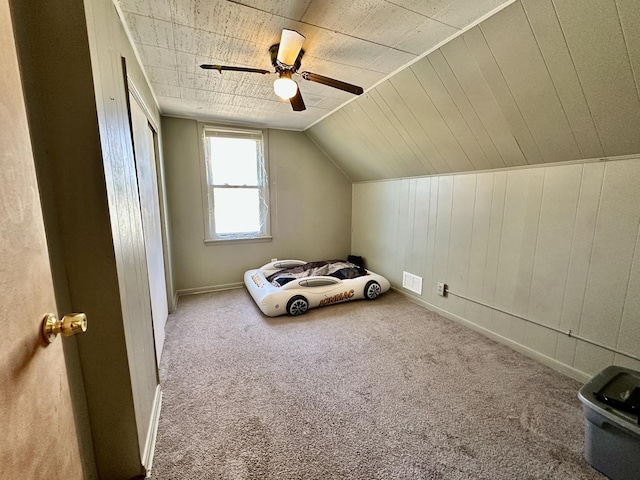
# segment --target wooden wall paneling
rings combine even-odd
[[[640,220],[640,163],[635,162],[608,162],[605,167],[601,198],[598,214],[583,311],[579,333],[588,338],[596,339],[608,346],[615,346],[617,341],[622,318],[622,312],[628,285]]]
[[[403,265],[405,270],[423,276],[423,300],[458,315],[480,326],[587,375],[592,375],[611,363],[636,367],[636,361],[571,337],[451,296],[443,300],[435,291],[436,281],[446,281],[452,290],[522,316],[601,342],[610,337],[620,349],[636,352],[640,330],[636,314],[640,301],[640,255],[640,195],[635,187],[640,183],[640,160],[618,161],[400,180],[367,184],[367,198],[378,198],[366,208],[371,224],[364,234],[370,239],[372,252],[384,261],[384,274]],[[428,205],[422,205],[420,198],[428,199]],[[397,262],[389,253],[398,252]]]
[[[523,6],[528,20],[565,113],[575,140],[580,150],[580,158],[596,158],[604,155],[604,151],[572,59],[554,8],[552,0],[523,0]]]
[[[458,151],[455,147],[451,152],[446,147],[452,143],[447,141],[443,146],[442,135],[447,135],[448,128],[436,110],[411,68],[407,68],[391,78],[390,82],[403,100],[408,110],[417,121],[420,126],[420,135],[427,136],[437,152],[437,156],[444,161],[437,166],[437,173],[448,173],[456,170],[457,166],[456,158],[452,156]]]
[[[605,155],[612,156],[637,153],[640,149],[640,137],[637,133],[640,129],[640,102],[618,13],[615,2],[604,2],[596,0],[565,0],[554,2],[558,17],[602,142]]]
[[[638,95],[640,96],[640,30],[637,25],[640,25],[640,9],[636,0],[616,0],[616,4],[622,28],[626,46],[630,61]]]
[[[360,132],[353,124],[351,119],[343,111],[339,111],[334,115],[336,118],[336,125],[339,129],[339,133],[331,137],[332,141],[340,137],[345,138],[341,145],[344,149],[344,155],[347,155],[347,162],[340,162],[340,164],[348,164],[352,165],[350,176],[352,181],[361,181],[372,180],[383,178],[386,173],[386,168],[378,162],[374,161],[375,156],[370,144],[363,138]]]
[[[412,66],[417,77],[440,115],[449,129],[451,137],[463,151],[457,154],[462,158],[466,158],[471,165],[466,170],[480,170],[490,168],[490,164],[484,152],[480,146],[446,87],[430,61],[428,56]]]
[[[580,159],[581,155],[555,88],[521,4],[517,3],[505,9],[500,14],[488,19],[481,25],[481,29],[520,113],[537,146],[546,162]]]
[[[357,99],[357,106],[361,108],[363,113],[370,119],[375,128],[374,133],[380,147],[385,149],[381,151],[387,162],[391,164],[400,177],[413,176],[413,170],[405,159],[413,154],[395,129],[389,118],[378,105],[370,92]]]
[[[436,238],[439,197],[438,189],[439,181],[439,177],[429,177],[429,215],[427,235],[427,267],[424,274],[423,287],[423,298],[428,302],[433,303],[433,299],[436,294],[435,285],[436,285],[435,272],[436,250]]]
[[[519,323],[518,328],[524,328],[524,333],[519,342],[529,348],[550,358],[553,358],[557,341],[558,333],[536,324],[515,319]]]
[[[523,313],[516,311],[516,286],[520,273],[519,267],[521,262],[522,246],[525,241],[524,236],[530,174],[528,170],[515,170],[507,172],[507,188],[504,200],[505,204],[503,215],[501,249],[500,247],[494,306],[515,313]],[[510,328],[512,317],[496,311],[496,319],[500,321],[496,328],[497,333],[517,341],[520,335],[512,336]],[[524,336],[524,325],[520,334]]]
[[[393,145],[402,160],[406,166],[406,176],[420,176],[430,174],[436,172],[431,168],[425,168],[423,161],[424,156],[405,128],[402,126],[394,112],[390,107],[377,89],[372,89],[369,93],[377,108],[386,119],[388,123],[385,129],[385,133],[389,142]]]
[[[580,188],[575,218],[573,222],[573,234],[563,302],[560,313],[560,319],[559,328],[566,332],[571,331],[576,334],[579,330],[582,313],[594,237],[605,164],[599,163],[581,164],[581,173]],[[577,340],[566,335],[559,335],[556,349],[555,358],[566,365],[574,365],[575,352]]]
[[[370,152],[369,157],[370,161],[378,165],[380,170],[384,172],[384,178],[393,178],[401,176],[396,168],[396,160],[394,152],[388,142],[381,135],[374,123],[363,110],[360,104],[363,98],[358,98],[340,111],[344,118],[348,119],[353,131],[357,133],[362,142],[366,143]]]
[[[527,197],[525,207],[522,240],[520,247],[520,254],[513,306],[513,312],[526,318],[531,294],[531,281],[532,277],[539,231],[540,211],[541,210],[544,181],[548,169],[536,168],[528,171],[529,176],[527,190]],[[536,326],[515,318],[511,320],[512,328],[512,338],[518,338],[518,343],[524,343],[527,330]]]
[[[622,320],[620,330],[617,341],[617,347],[624,351],[638,355],[640,348],[640,248],[640,225],[638,231],[629,280],[626,290],[626,295],[623,308]]]
[[[363,151],[359,143],[359,139],[350,134],[351,125],[347,125],[342,115],[332,115],[309,131],[311,137],[315,139],[323,150],[343,168],[348,177],[353,180],[358,175],[362,175],[364,159],[360,158]],[[345,132],[345,127],[347,135],[343,135]]]
[[[453,195],[453,176],[440,176],[435,179],[437,187],[437,207],[435,231],[434,246],[433,275],[433,288],[435,289],[436,282],[446,282],[448,274],[447,267],[449,260],[449,250],[451,234],[451,218]],[[448,306],[447,299],[434,294],[432,297],[434,305],[446,309]]]
[[[329,148],[329,152],[335,152],[333,157],[339,164],[348,167],[346,171],[352,181],[356,181],[369,180],[377,178],[375,170],[378,167],[367,168],[366,161],[370,157],[369,152],[369,147],[354,130],[354,128],[349,119],[344,116],[342,112],[338,111],[326,120],[331,120],[330,125],[331,129],[327,138],[331,139],[320,144],[325,148]]]
[[[531,302],[528,309],[528,317],[546,325],[559,326],[560,316],[569,263],[582,174],[582,165],[569,165],[555,168],[545,169],[544,184],[538,231],[535,260],[531,284]]]
[[[364,163],[366,157],[366,166],[371,168],[374,173],[374,179],[393,178],[397,177],[395,170],[388,162],[382,150],[385,147],[374,132],[375,128],[372,123],[357,104],[357,100],[349,104],[348,108],[344,108],[337,112],[349,127],[342,132],[348,131],[352,133],[350,136],[352,140],[357,140],[362,148],[359,152],[354,152],[354,156],[360,156],[360,163]],[[364,171],[359,174],[364,177]]]
[[[475,58],[468,48],[465,41],[461,36],[443,46],[440,50],[471,104],[475,112],[478,116],[506,166],[513,166],[526,165],[527,161],[511,130],[510,126],[504,114],[492,92],[477,63]]]
[[[412,269],[410,272],[423,277],[423,295],[431,286],[426,280],[428,243],[428,239],[430,216],[430,193],[431,179],[422,177],[415,179],[414,212],[414,226],[411,232],[414,255],[412,259],[412,263],[408,267]]]
[[[453,176],[453,191],[451,221],[451,230],[449,248],[450,253],[447,268],[447,275],[444,279],[451,289],[464,295],[468,295],[467,291],[474,219],[477,174],[466,174]],[[450,296],[448,301],[447,308],[450,312],[464,317],[466,301],[455,296]]]
[[[476,176],[474,207],[472,229],[472,235],[466,291],[466,295],[472,299],[479,300],[483,299],[483,292],[484,280],[487,264],[492,207],[492,201],[494,185],[494,175],[489,173],[481,173]],[[466,302],[464,317],[475,323],[482,324],[478,321],[482,316],[484,307],[471,302]]]
[[[482,158],[486,161],[486,165],[480,168],[498,168],[505,167],[506,165],[478,115],[443,54],[441,48],[431,53],[428,58],[431,64],[435,70],[470,130],[474,138],[478,144],[482,152]]]
[[[468,48],[472,52],[485,80],[489,86],[508,123],[510,130],[515,138],[525,158],[527,164],[543,163],[544,159],[535,141],[512,93],[488,44],[484,34],[485,29],[481,30],[479,26],[471,29],[462,35]],[[502,18],[502,14],[514,6],[510,6],[492,18]]]
[[[411,178],[403,180],[408,184],[407,207],[407,229],[405,238],[406,252],[405,256],[406,260],[403,266],[403,271],[412,266],[416,265],[416,259],[415,257],[416,247],[414,243],[414,233],[416,221],[416,198],[417,178]]]
[[[349,157],[349,153],[354,147],[353,143],[348,136],[343,136],[340,132],[340,126],[341,118],[337,115],[332,115],[305,132],[317,145],[321,145],[322,150],[335,162],[338,164],[346,176],[351,180],[358,170],[352,165],[358,159],[354,159],[354,162],[346,161]],[[321,141],[325,139],[331,139],[331,141]]]
[[[544,184],[530,294],[527,317],[537,322],[555,327],[559,326],[569,265],[582,172],[582,165],[571,165],[545,169]],[[529,324],[526,329],[525,345],[552,358],[556,355],[557,333],[547,329]]]
[[[451,171],[433,143],[429,135],[425,133],[404,100],[399,94],[395,86],[388,80],[377,86],[376,90],[394,114],[400,126],[399,130],[403,135],[408,143],[416,146],[418,150],[420,159],[425,169],[427,174],[432,174]]]
[[[577,341],[575,351],[574,368],[589,375],[595,375],[605,367],[613,364],[615,356],[614,353],[606,349],[585,342]]]
[[[491,210],[486,263],[483,282],[481,301],[490,305],[494,305],[498,306],[498,297],[496,293],[498,286],[500,259],[502,244],[504,213],[506,203],[507,185],[508,174],[505,170],[500,172],[486,173],[493,177],[493,188],[491,202]],[[492,331],[496,331],[503,319],[496,316],[496,312],[490,309],[484,308],[481,316],[477,319],[481,325],[488,328]]]
[[[432,139],[444,157],[446,162],[456,171],[470,171],[475,169],[469,158],[459,143],[442,113],[432,97],[436,97],[434,82],[440,82],[426,57],[405,70],[412,89],[409,93],[414,97],[414,101],[408,103],[409,108],[413,110],[424,130],[431,132]],[[412,80],[411,73],[415,76]]]
[[[390,281],[394,282],[399,285],[402,285],[402,272],[411,266],[412,246],[412,237],[411,233],[413,226],[413,218],[411,214],[413,199],[411,198],[412,194],[412,189],[411,180],[404,179],[397,181],[398,185],[397,211],[393,217],[396,221],[395,230],[395,249],[388,251],[390,258],[394,260],[395,265],[391,269]]]

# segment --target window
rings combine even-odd
[[[205,242],[212,241],[255,239],[270,239],[268,182],[263,133],[259,130],[244,130],[203,126],[203,156],[205,167],[207,202],[205,206]]]

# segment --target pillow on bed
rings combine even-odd
[[[354,264],[359,267],[364,268],[365,268],[365,265],[364,260],[362,256],[350,255],[349,255],[347,259],[347,261]]]

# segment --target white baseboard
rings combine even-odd
[[[178,299],[183,296],[199,294],[206,293],[236,289],[245,287],[243,282],[239,282],[235,283],[225,284],[213,286],[199,287],[194,288],[177,290],[176,295]]]
[[[430,310],[434,311],[449,319],[461,324],[517,351],[553,369],[582,383],[588,382],[592,376],[578,370],[555,359],[542,354],[530,348],[476,324],[469,320],[447,311],[414,296],[410,295],[404,291],[396,287],[391,288],[411,301]]]
[[[151,471],[157,436],[161,407],[162,397],[162,393],[160,385],[157,385],[147,435],[143,454],[142,463],[148,477]]]
[[[179,296],[177,291],[174,291],[172,298],[172,303],[169,307],[169,313],[172,313],[177,309]]]

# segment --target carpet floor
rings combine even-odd
[[[181,298],[177,311],[169,317],[160,375],[164,395],[151,479],[206,479],[454,479],[540,479],[575,480],[605,479],[581,457],[584,446],[583,419],[577,393],[581,384],[471,330],[427,310],[391,290],[373,302],[357,301],[313,309],[299,317],[263,317],[244,288]]]

